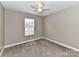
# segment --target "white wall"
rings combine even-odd
[[[3,8],[0,2],[0,50],[3,46]]]
[[[48,38],[62,43],[68,45],[79,49],[79,6],[77,6],[75,7],[69,8],[65,10],[63,10],[54,14],[48,16],[44,18],[44,33],[45,37],[47,37]]]
[[[8,45],[17,43],[29,40],[40,37],[43,35],[43,31],[42,33],[43,29],[43,21],[42,17],[33,15],[31,14],[24,13],[10,10],[5,10],[5,45]],[[24,19],[28,17],[30,17],[35,19],[35,35],[31,36],[29,36],[25,37],[24,34]]]

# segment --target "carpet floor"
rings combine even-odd
[[[39,39],[41,40],[38,40],[26,43],[15,46],[8,48],[4,49],[2,56],[3,57],[79,57],[79,53],[71,50],[67,48],[61,46],[49,41],[44,39]]]

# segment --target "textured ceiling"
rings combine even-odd
[[[36,15],[42,16],[46,16],[59,11],[70,7],[72,6],[79,5],[79,2],[77,1],[44,1],[46,5],[45,7],[51,9],[48,11],[43,12],[45,13],[40,13],[34,12],[32,8],[29,6],[39,3],[38,1],[3,1],[5,2],[0,2],[3,4],[4,8],[18,11],[22,12],[29,13]]]

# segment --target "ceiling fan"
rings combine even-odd
[[[31,7],[34,9],[32,10],[39,13],[43,13],[45,11],[51,10],[46,8],[45,7],[45,2],[41,2],[35,5],[31,5]]]

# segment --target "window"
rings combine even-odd
[[[34,19],[26,18],[25,18],[25,36],[34,35],[34,24],[35,26],[34,22],[35,24]]]

